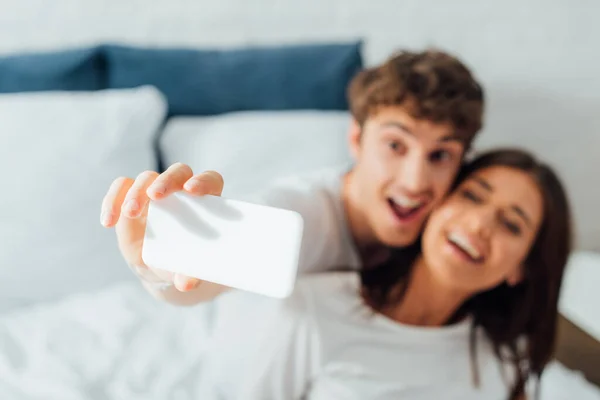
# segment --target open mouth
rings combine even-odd
[[[395,215],[399,220],[403,222],[407,222],[411,220],[416,218],[425,207],[426,202],[422,201],[417,201],[406,199],[401,198],[399,199],[389,198],[388,203],[391,209]]]
[[[460,254],[467,260],[473,263],[482,263],[485,258],[482,253],[469,239],[464,236],[453,232],[448,235],[447,239],[450,245]]]

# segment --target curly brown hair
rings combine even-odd
[[[351,113],[356,121],[362,126],[369,116],[373,115],[380,107],[391,106],[402,106],[414,118],[427,120],[437,123],[448,123],[452,125],[456,134],[468,147],[476,134],[481,128],[483,123],[484,97],[483,89],[466,66],[455,57],[438,50],[427,50],[422,52],[402,51],[394,55],[381,65],[361,71],[351,82],[348,89],[348,99]]]

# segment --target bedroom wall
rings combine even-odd
[[[370,61],[379,61],[399,46],[442,46],[467,58],[488,78],[516,78],[542,82],[556,79],[555,88],[575,85],[577,90],[588,93],[594,93],[584,82],[586,78],[593,79],[600,56],[591,50],[599,44],[600,28],[594,21],[600,10],[600,3],[593,0],[507,0],[502,2],[463,0],[449,2],[432,0],[380,0],[368,2],[361,0],[251,0],[175,0],[169,3],[140,0],[57,0],[50,2],[43,0],[0,0],[0,52],[60,47],[104,41],[125,41],[143,44],[204,46],[209,45],[236,45],[252,43],[275,43],[295,41],[322,41],[338,38],[367,37],[366,53]]]
[[[295,1],[273,0],[176,0],[168,3],[143,0],[0,0],[0,53],[62,48],[104,42],[122,42],[143,45],[210,47],[225,47],[259,44],[325,41],[364,38],[366,61],[370,64],[381,61],[395,49],[402,47],[416,48],[438,46],[457,54],[473,68],[486,86],[489,101],[487,124],[480,145],[510,144],[518,137],[525,145],[537,148],[540,141],[556,141],[556,145],[545,145],[542,151],[550,157],[571,160],[592,159],[600,149],[600,53],[600,25],[596,21],[600,6],[597,0],[523,0],[490,1],[461,0],[453,1],[419,0],[309,0]],[[577,196],[577,219],[588,221],[594,231],[593,237],[584,238],[586,247],[600,250],[600,216],[595,199],[600,198],[600,186],[589,181],[590,169],[600,170],[600,166],[574,162],[567,183],[571,191],[592,190],[592,196]]]

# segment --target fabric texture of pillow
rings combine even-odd
[[[195,171],[215,170],[223,175],[225,183],[223,196],[235,198],[243,198],[248,194],[260,189],[276,179],[330,167],[350,165],[351,159],[348,151],[347,138],[350,117],[347,112],[333,111],[288,111],[284,112],[243,112],[211,117],[183,117],[173,118],[168,122],[160,141],[161,152],[166,166],[176,162],[188,163]]]
[[[214,115],[228,112],[252,110],[287,110],[298,109],[347,110],[346,91],[349,81],[363,66],[360,41],[347,44],[327,44],[216,50],[172,49],[148,49],[118,46],[105,46],[105,50],[109,72],[108,83],[109,88],[128,88],[146,84],[157,86],[168,98],[170,115]]]
[[[77,49],[53,52],[24,54],[0,57],[0,93],[9,93],[39,91],[91,91],[104,89],[106,77],[104,58],[99,47]]]
[[[3,195],[0,199],[0,311],[15,307],[60,297],[66,294],[96,289],[115,281],[135,278],[122,259],[117,248],[114,231],[102,228],[99,220],[101,201],[111,182],[120,175],[134,176],[144,170],[155,169],[156,161],[153,142],[166,114],[166,101],[154,87],[142,87],[134,90],[113,90],[94,92],[54,92],[10,94],[0,95],[0,167],[4,172]]]

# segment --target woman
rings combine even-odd
[[[294,295],[282,302],[239,293],[224,297],[221,303],[242,302],[250,312],[242,322],[239,317],[221,320],[214,345],[221,351],[207,366],[220,397],[246,399],[518,399],[525,398],[525,384],[541,375],[553,352],[559,291],[571,244],[570,211],[565,193],[554,172],[522,151],[502,150],[484,154],[466,166],[459,176],[455,190],[430,217],[418,245],[399,251],[384,264],[360,273],[345,272],[323,274],[299,280]],[[239,310],[242,305],[223,304],[225,308]]]

